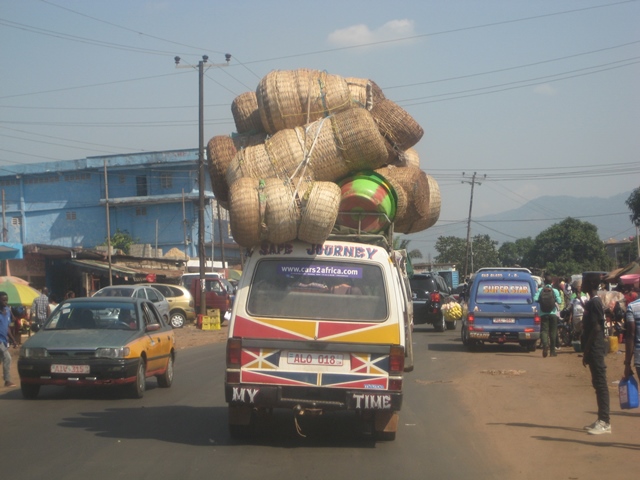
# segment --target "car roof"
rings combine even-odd
[[[77,297],[61,301],[60,305],[66,304],[89,303],[103,304],[106,303],[115,303],[119,304],[128,303],[134,304],[144,302],[153,303],[146,299],[135,297],[107,296],[103,297],[102,296],[98,297]]]

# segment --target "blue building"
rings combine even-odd
[[[109,230],[112,236],[118,231],[128,233],[138,244],[150,244],[156,252],[166,253],[174,248],[191,258],[198,258],[198,218],[199,202],[198,179],[198,149],[181,150],[92,157],[76,160],[4,166],[0,167],[0,189],[2,193],[2,220],[5,234],[2,241],[28,245],[33,244],[62,247],[72,249],[95,249],[107,240],[107,210],[109,213]],[[240,264],[240,249],[230,236],[226,209],[218,209],[210,185],[210,180],[206,177],[205,202],[205,249],[208,260],[219,262],[224,254],[226,264]],[[220,232],[224,246],[220,246]],[[218,210],[223,214],[218,220]]]

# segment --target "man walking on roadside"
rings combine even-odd
[[[7,305],[8,301],[8,295],[4,292],[0,292],[0,360],[2,361],[3,369],[4,387],[15,387],[16,385],[12,382],[10,377],[11,359],[11,355],[8,349],[9,342],[12,340],[12,335],[10,329],[10,324],[12,320],[12,315],[11,308]]]
[[[590,435],[611,434],[609,395],[608,385],[606,375],[606,367],[605,358],[608,347],[605,343],[605,324],[604,305],[597,292],[601,279],[601,274],[594,272],[583,273],[582,286],[584,291],[589,295],[589,299],[584,308],[583,319],[583,331],[581,341],[583,356],[583,366],[589,366],[593,386],[595,390],[598,409],[598,418],[593,424],[583,427]]]
[[[543,358],[548,356],[550,346],[550,353],[552,357],[557,356],[556,348],[558,316],[558,306],[561,302],[560,292],[552,286],[552,280],[551,276],[547,274],[544,278],[544,286],[534,294],[534,301],[539,303],[540,307],[541,327],[541,336],[543,348]]]
[[[47,287],[43,287],[39,296],[34,299],[31,309],[31,319],[32,323],[36,323],[39,330],[42,327],[45,321],[51,313],[51,310],[48,295],[48,291]]]

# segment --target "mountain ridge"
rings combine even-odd
[[[517,208],[499,213],[472,218],[473,230],[473,235],[486,234],[501,244],[505,242],[528,237],[534,238],[543,231],[569,217],[593,224],[597,227],[599,237],[603,240],[616,239],[620,240],[635,236],[635,229],[630,219],[631,212],[625,202],[629,197],[632,191],[628,191],[605,198],[599,197],[575,197],[568,195],[546,195],[530,201]]]

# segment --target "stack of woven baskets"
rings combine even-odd
[[[394,221],[394,231],[402,233],[414,233],[430,227],[437,221],[440,211],[440,191],[435,179],[420,170],[417,152],[412,148],[422,137],[423,129],[404,109],[385,97],[381,89],[370,80],[332,75],[322,71],[300,69],[288,71],[272,71],[261,80],[255,92],[245,92],[234,99],[231,108],[237,131],[230,136],[214,136],[207,144],[209,172],[213,191],[220,204],[229,210],[231,233],[240,246],[252,247],[264,241],[280,243],[298,239],[313,243],[322,243],[336,226],[352,226],[352,217],[375,214],[384,217],[385,221],[359,222],[360,231],[385,229]],[[376,182],[375,195],[354,191],[354,175],[361,182],[369,177]]]

